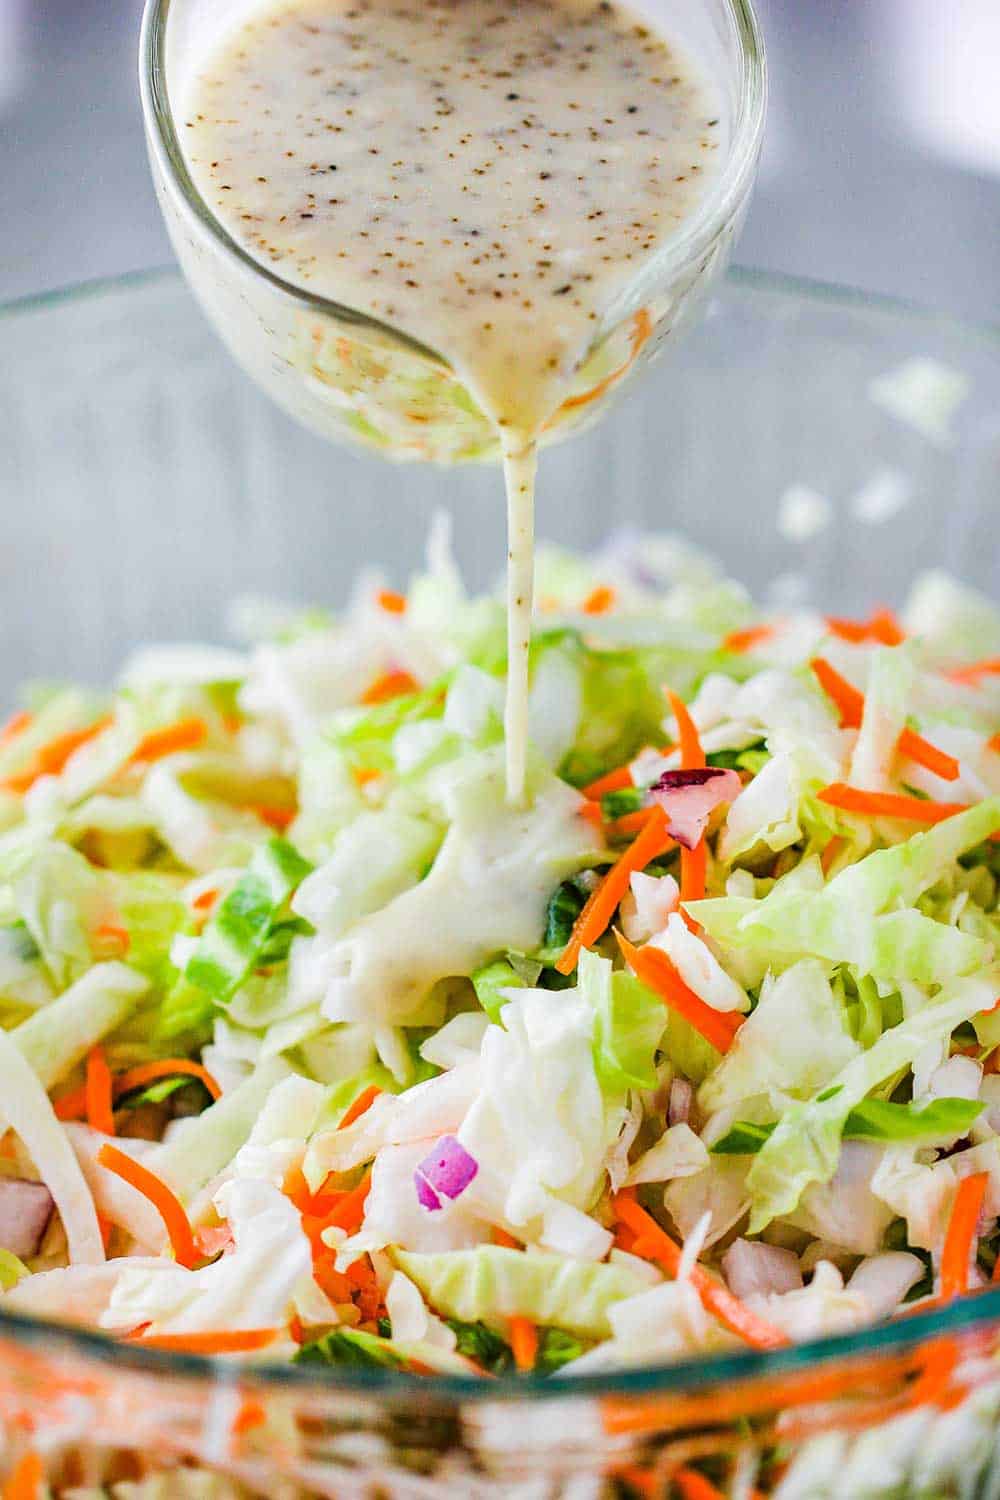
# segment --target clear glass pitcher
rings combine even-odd
[[[248,0],[147,0],[142,33],[140,67],[143,111],[155,185],[175,250],[193,290],[237,360],[280,405],[325,437],[360,442],[393,458],[419,458],[450,462],[498,457],[496,430],[442,356],[401,329],[297,288],[260,264],[230,237],[197,189],[184,162],[174,109],[190,67],[231,25]],[[723,168],[701,204],[608,312],[564,402],[544,434],[549,441],[592,421],[624,384],[686,324],[725,265],[743,218],[756,171],[765,109],[766,84],[762,41],[748,0],[644,0],[635,8],[683,42],[719,86],[728,112],[728,144]]]

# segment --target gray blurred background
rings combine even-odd
[[[1000,0],[757,0],[769,47],[772,81],[771,116],[760,183],[738,257],[742,262],[903,295],[943,309],[994,321],[1000,318]],[[0,300],[169,261],[170,253],[154,202],[144,157],[135,76],[135,58],[141,0],[0,0]]]

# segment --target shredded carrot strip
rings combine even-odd
[[[609,612],[615,606],[617,595],[614,589],[606,585],[600,585],[595,587],[582,604],[582,612],[589,615],[597,615]]]
[[[987,1173],[983,1172],[962,1179],[958,1185],[943,1247],[940,1274],[940,1302],[945,1303],[967,1293],[972,1255],[976,1240],[976,1232],[989,1179]]]
[[[722,1054],[728,1051],[744,1018],[738,1014],[719,1011],[708,1005],[687,986],[665,952],[648,944],[640,950],[628,942],[621,933],[615,934],[623,956],[638,978],[661,997],[667,1006],[682,1016]]]
[[[0,746],[7,743],[28,728],[33,720],[33,716],[29,711],[22,710],[14,713],[0,728]]]
[[[117,953],[124,955],[129,952],[131,941],[128,929],[119,922],[110,919],[101,923],[94,928],[92,936],[103,947],[111,946]]]
[[[826,845],[820,857],[821,868],[824,875],[828,875],[830,870],[847,843],[841,836],[833,836]]]
[[[280,832],[286,831],[297,815],[296,809],[268,804],[252,804],[247,809],[269,826]]]
[[[823,690],[836,705],[840,714],[842,728],[857,728],[861,725],[865,703],[864,695],[855,688],[823,658],[817,657],[810,664]],[[909,728],[903,728],[897,743],[898,752],[946,780],[956,780],[960,773],[960,766],[957,760],[939,749]]]
[[[53,1102],[53,1110],[57,1118],[61,1121],[82,1120],[87,1114],[87,1093],[86,1084],[81,1086],[67,1092]]]
[[[895,646],[900,644],[905,640],[906,635],[893,611],[886,608],[881,608],[873,613],[869,621],[869,627],[872,638],[887,646]]]
[[[897,818],[924,824],[935,824],[968,810],[969,804],[939,802],[901,794],[884,793],[854,788],[842,783],[832,783],[818,793],[818,799],[828,805],[861,815]]]
[[[836,616],[827,616],[825,622],[830,633],[843,640],[854,643],[877,642],[890,646],[899,645],[905,638],[905,634],[892,611],[883,608],[876,611],[866,621],[858,621]]]
[[[191,1226],[183,1206],[169,1187],[150,1170],[115,1147],[105,1144],[98,1153],[98,1163],[122,1178],[151,1201],[163,1220],[177,1263],[192,1270],[201,1258],[195,1242]]]
[[[404,595],[394,590],[382,589],[377,596],[377,601],[382,610],[388,613],[400,615],[406,612],[407,606],[407,601]]]
[[[666,694],[677,725],[681,767],[685,769],[700,769],[706,766],[705,754],[701,744],[699,733],[687,707],[677,694],[668,689]]]
[[[683,1500],[726,1500],[722,1492],[704,1476],[692,1468],[684,1467],[673,1472],[672,1481],[679,1491]]]
[[[360,700],[362,704],[369,706],[384,702],[403,695],[415,692],[419,689],[419,684],[409,672],[401,670],[391,670],[376,678],[363,693]]]
[[[76,750],[103,732],[112,722],[111,716],[104,716],[85,728],[67,732],[51,740],[37,749],[32,764],[23,772],[8,778],[2,784],[6,789],[23,794],[43,776],[59,774]]]
[[[516,1367],[523,1372],[530,1372],[534,1370],[538,1349],[538,1328],[529,1318],[522,1316],[515,1316],[510,1319],[509,1327],[510,1343]]]
[[[266,1410],[260,1402],[252,1398],[244,1398],[233,1424],[232,1431],[234,1437],[238,1437],[266,1423]]]
[[[653,811],[653,807],[647,807],[638,809],[604,825],[606,837],[610,841],[633,837],[644,829],[648,822]]]
[[[682,916],[689,927],[696,931],[700,930],[697,923],[683,911],[683,904],[704,899],[706,888],[707,856],[707,843],[703,836],[694,848],[689,850],[682,846],[680,860],[680,900],[682,907]]]
[[[88,1053],[86,1068],[86,1104],[87,1120],[90,1127],[112,1137],[115,1133],[112,1103],[113,1088],[111,1074],[102,1048],[96,1046]]]
[[[628,889],[631,874],[644,868],[673,843],[666,832],[667,820],[663,809],[657,806],[635,841],[609,870],[588,898],[574,925],[570,938],[555,966],[560,973],[569,975],[576,966],[581,948],[592,946],[604,933],[617,907]]]
[[[379,779],[382,774],[378,769],[370,767],[357,767],[352,770],[353,778],[358,787],[363,787]]]
[[[546,423],[545,431],[553,425],[562,413],[591,404],[602,396],[624,376],[631,367],[653,330],[653,322],[647,309],[641,309],[635,314],[631,339],[631,351],[627,360],[619,367],[588,391],[567,399],[559,408],[555,415]]]
[[[997,753],[1000,753],[1000,731],[989,740],[987,748]]]
[[[789,1341],[785,1334],[747,1308],[741,1301],[715,1280],[700,1265],[696,1264],[690,1270],[690,1282],[706,1310],[713,1314],[730,1331],[752,1346],[762,1349],[784,1347]],[[616,1216],[636,1233],[640,1241],[649,1241],[655,1248],[655,1254],[645,1257],[656,1259],[671,1276],[676,1277],[681,1264],[682,1250],[637,1202],[634,1189],[626,1188],[619,1192],[612,1201]]]
[[[260,1328],[244,1330],[221,1330],[209,1332],[190,1332],[132,1335],[128,1341],[147,1347],[174,1352],[208,1356],[235,1353],[251,1352],[264,1348],[282,1334],[281,1328]]]
[[[208,737],[208,728],[203,718],[192,716],[146,734],[140,741],[130,757],[130,763],[143,762],[148,763],[172,754],[199,746]]]
[[[191,903],[193,908],[197,911],[202,912],[206,912],[211,910],[219,900],[219,891],[215,889],[207,889],[199,894]]]
[[[982,677],[1000,674],[1000,656],[981,660],[950,671],[946,674],[950,680],[962,684],[977,686]]]
[[[661,1481],[651,1469],[629,1464],[616,1469],[615,1476],[644,1500],[658,1500],[663,1493],[663,1485]]]
[[[221,1096],[221,1089],[212,1074],[200,1064],[185,1058],[169,1058],[138,1065],[119,1074],[113,1080],[114,1095],[116,1099],[125,1094],[161,1079],[179,1076],[189,1076],[200,1081],[215,1101]]]
[[[325,1227],[338,1227],[350,1233],[359,1228],[363,1220],[365,1203],[371,1186],[371,1172],[369,1168],[357,1186],[340,1201],[330,1215]]]
[[[603,816],[600,804],[593,801],[583,800],[578,809],[578,815],[596,827],[603,828]]]
[[[368,1085],[355,1099],[342,1116],[337,1128],[343,1130],[352,1124],[368,1110],[382,1091],[376,1085]]]
[[[772,639],[775,634],[775,626],[766,622],[731,632],[723,638],[722,649],[733,654],[741,654],[751,651],[758,645]]]
[[[521,1242],[511,1235],[501,1227],[494,1226],[492,1232],[492,1238],[493,1242],[496,1246],[516,1250],[522,1250]]]
[[[33,1451],[24,1455],[16,1465],[5,1482],[2,1492],[2,1500],[41,1500],[44,1481],[44,1466],[41,1456]]]
[[[614,769],[593,781],[582,789],[582,795],[591,800],[599,801],[601,797],[607,793],[632,787],[634,782],[630,764],[625,764]]]

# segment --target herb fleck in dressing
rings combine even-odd
[[[508,793],[515,802],[523,797],[531,601],[535,447],[545,424],[560,406],[609,309],[700,200],[720,156],[721,111],[710,83],[662,36],[609,0],[422,0],[414,5],[383,0],[306,0],[252,11],[192,76],[183,105],[182,142],[195,183],[226,229],[255,258],[295,284],[399,327],[445,356],[497,428],[505,458],[509,527]]]

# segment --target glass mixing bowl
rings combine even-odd
[[[750,1353],[567,1382],[426,1380],[393,1373],[318,1378],[303,1367],[261,1370],[115,1345],[99,1336],[0,1315],[0,1474],[30,1447],[42,1455],[55,1495],[96,1500],[105,1485],[163,1471],[146,1489],[118,1489],[120,1500],[218,1500],[245,1495],[343,1500],[611,1500],[611,1496],[801,1500],[995,1500],[1000,1494],[1000,1289],[888,1325],[765,1355]],[[381,564],[397,584],[416,563],[435,506],[453,511],[455,551],[472,584],[483,586],[503,565],[503,511],[496,474],[480,469],[392,468],[322,442],[291,422],[233,368],[178,276],[160,273],[8,308],[0,321],[6,356],[0,376],[0,497],[4,511],[2,696],[27,676],[108,678],[132,643],[153,638],[220,638],[226,600],[248,592],[328,604],[343,599],[358,568]],[[716,291],[705,318],[676,353],[640,381],[611,423],[545,455],[541,475],[540,534],[585,548],[619,527],[681,530],[763,594],[807,598],[842,615],[900,599],[914,572],[944,566],[998,593],[997,500],[1000,489],[1000,336],[845,292],[736,272]]]
[[[439,353],[407,335],[404,330],[306,292],[260,264],[233,240],[200,194],[185,164],[177,115],[191,71],[232,24],[244,0],[147,0],[140,43],[140,86],[148,147],[155,186],[171,239],[185,275],[235,357],[279,403],[323,436],[363,444],[396,459],[422,458],[447,462],[496,457],[497,432]],[[756,172],[765,111],[766,87],[762,39],[749,0],[640,0],[632,7],[679,39],[718,84],[729,132],[724,165],[703,203],[607,311],[561,408],[546,426],[546,442],[591,422],[634,373],[688,324],[724,267],[742,222]]]

